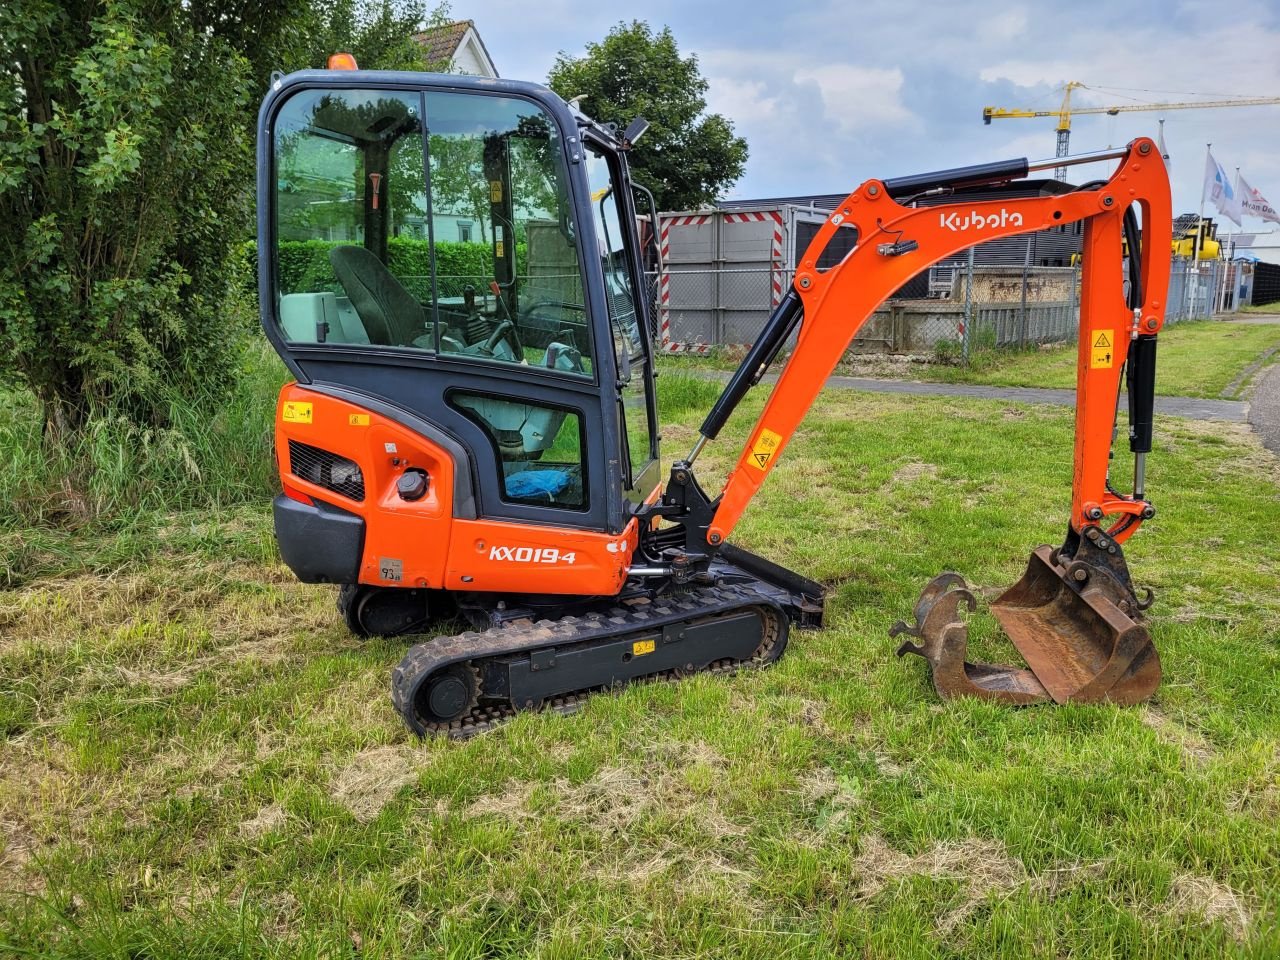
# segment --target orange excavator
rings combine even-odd
[[[283,491],[273,503],[282,558],[304,582],[339,584],[338,609],[356,634],[417,636],[392,677],[392,703],[414,731],[467,737],[522,709],[572,710],[590,693],[635,680],[771,663],[783,653],[791,629],[822,626],[823,586],[730,543],[737,522],[780,458],[849,342],[882,300],[923,269],[980,241],[1084,222],[1073,493],[1064,542],[1036,549],[1023,578],[991,605],[1028,667],[968,663],[963,609],[977,602],[959,575],[945,572],[925,587],[899,652],[925,656],[941,696],[972,695],[1010,703],[1142,701],[1158,686],[1160,668],[1127,567],[1120,547],[1154,511],[1144,489],[1145,458],[1151,447],[1155,352],[1169,278],[1170,190],[1161,154],[1147,138],[1112,152],[1031,164],[1022,159],[863,183],[836,206],[799,263],[793,282],[704,421],[693,450],[661,476],[651,319],[638,221],[657,213],[651,195],[629,177],[628,153],[646,126],[599,124],[542,86],[503,80],[347,69],[341,63],[275,80],[259,120],[259,278],[264,331],[295,378],[279,394],[275,440]],[[699,455],[793,337],[795,345],[721,493],[711,497],[694,474]],[[1026,197],[1030,172],[1083,161],[1115,163],[1111,177],[1077,186],[1046,180]],[[1133,486],[1122,493],[1111,471],[1122,376],[1127,379]],[[432,624],[461,617],[474,629],[422,641]],[[828,268],[822,254],[839,231],[853,249]]]

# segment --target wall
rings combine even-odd
[[[1022,300],[1023,280],[1023,268],[1019,266],[974,266],[972,302],[979,303],[1020,304]],[[1026,299],[1028,303],[1044,303],[1072,300],[1076,273],[1072,267],[1032,267],[1026,271]],[[966,271],[964,267],[957,269],[951,295],[952,300],[965,301]]]

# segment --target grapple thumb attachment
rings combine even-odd
[[[921,640],[919,644],[907,640],[898,648],[898,656],[914,652],[931,664],[934,685],[941,697],[976,696],[1017,705],[1041,702],[1111,702],[1125,706],[1146,700],[1160,684],[1160,661],[1140,616],[1151,600],[1137,600],[1119,546],[1100,528],[1089,527],[1083,537],[1072,532],[1061,550],[1042,545],[1033,552],[1023,577],[993,602],[990,609],[1026,661],[1030,669],[967,662],[967,627],[959,611],[962,603],[972,611],[977,603],[961,576],[945,572],[928,583],[915,607],[915,626],[899,621],[890,631],[890,637],[904,632]]]

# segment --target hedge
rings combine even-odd
[[[333,287],[335,278],[329,261],[329,251],[350,241],[307,240],[303,241],[282,241],[279,245],[279,281],[283,290],[320,290]],[[434,247],[437,277],[492,277],[492,251],[489,243],[448,241],[437,241]],[[427,239],[393,237],[388,240],[388,260],[391,271],[399,277],[430,278],[432,246]],[[257,274],[257,247],[255,241],[247,241],[242,249],[247,268],[243,275],[249,278],[256,294]],[[527,249],[525,243],[517,243],[517,273],[524,273]],[[420,298],[425,298],[428,280],[408,284]],[[455,292],[445,288],[444,295],[450,295]]]

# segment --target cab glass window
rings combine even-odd
[[[285,338],[292,342],[434,351],[505,364],[537,366],[571,376],[593,375],[592,344],[558,131],[551,117],[530,101],[477,94],[359,90],[298,92],[279,111],[274,131],[277,306]]]
[[[284,335],[289,341],[350,345],[355,343],[433,350],[435,338],[426,305],[430,295],[429,257],[417,255],[428,248],[427,197],[423,163],[424,131],[419,95],[362,89],[300,92],[288,101],[277,117],[274,130],[277,306]]]
[[[489,437],[499,463],[502,498],[510,503],[585,510],[587,502],[583,452],[585,447],[580,416],[572,410],[475,393],[451,392],[449,403],[480,426]]]
[[[432,216],[436,229],[436,275],[442,350],[490,360],[549,368],[568,374],[589,375],[592,371],[592,345],[560,140],[554,121],[537,105],[520,99],[429,91],[426,96]]]
[[[623,190],[619,189],[617,172],[604,155],[588,144],[586,163],[592,203],[596,245],[595,254],[602,266],[613,345],[622,386],[619,407],[627,448],[626,455],[633,484],[646,466],[656,455],[649,415],[650,402],[642,324],[631,267],[631,250],[635,240],[635,227],[627,221],[629,216]]]

